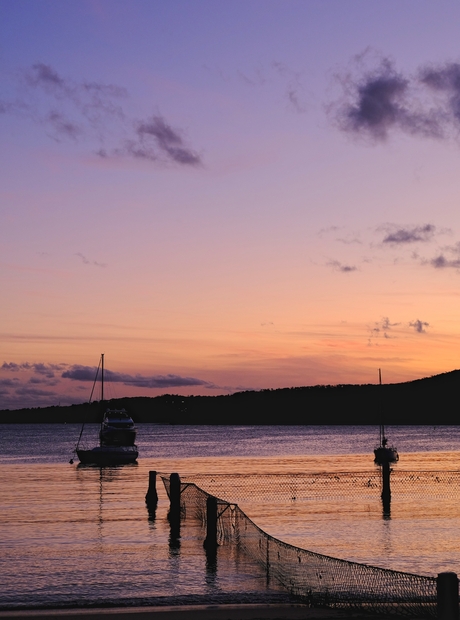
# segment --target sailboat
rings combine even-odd
[[[385,428],[383,424],[379,424],[379,446],[374,449],[374,454],[375,458],[374,461],[377,465],[381,465],[398,462],[399,456],[396,447],[392,446],[388,446],[388,440],[385,436]],[[382,385],[381,373],[381,369],[379,369],[379,385]]]
[[[83,424],[75,450],[79,459],[82,464],[110,465],[133,463],[138,459],[138,451],[137,447],[134,443],[136,435],[136,429],[133,421],[124,409],[120,410],[112,410],[108,409],[105,413],[102,419],[99,435],[99,445],[91,449],[86,449],[80,448],[80,442],[82,437],[84,425]],[[104,354],[101,354],[100,362],[97,370],[92,392],[91,392],[90,403],[99,372],[101,368],[101,402],[104,402]]]

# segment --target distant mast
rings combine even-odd
[[[388,446],[388,441],[385,435],[384,424],[379,424],[379,437],[380,445],[374,449],[375,463],[381,466],[387,464],[398,462],[399,456],[396,447],[392,446]],[[380,399],[379,403],[380,415],[380,421],[383,421],[382,405],[381,396],[382,398],[381,387],[380,389]],[[381,370],[379,367],[379,386],[382,386]]]
[[[101,400],[103,403],[104,399],[104,353],[102,353],[101,356]]]

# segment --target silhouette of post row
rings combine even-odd
[[[453,572],[443,572],[438,574],[436,581],[437,587],[437,620],[459,620],[459,580],[457,574]],[[203,545],[208,555],[215,559],[218,547],[218,502],[216,497],[209,495],[207,499],[206,510],[206,535]],[[181,483],[179,474],[173,472],[170,476],[170,488],[169,492],[170,506],[168,517],[172,527],[180,527],[181,505]],[[146,496],[146,502],[148,506],[156,506],[158,499],[156,488],[156,471],[149,471],[149,486]],[[382,500],[389,502],[391,497],[389,484],[390,468],[383,468],[383,479]]]

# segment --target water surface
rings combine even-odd
[[[390,517],[384,518],[378,493],[364,499],[329,497],[307,501],[268,501],[263,497],[272,473],[352,472],[373,471],[372,452],[379,435],[377,427],[243,427],[176,426],[148,424],[139,426],[138,442],[140,457],[137,465],[107,468],[84,467],[68,463],[80,430],[78,425],[0,425],[0,506],[2,590],[0,594],[0,607],[75,605],[148,604],[179,602],[262,600],[282,595],[271,583],[268,592],[264,573],[234,548],[219,547],[217,566],[210,566],[203,549],[203,532],[192,520],[183,523],[180,538],[172,539],[167,516],[168,502],[163,488],[158,484],[160,500],[156,513],[149,513],[144,503],[149,471],[177,472],[184,477],[202,474],[247,474],[250,493],[237,502],[257,524],[274,536],[298,546],[329,555],[420,574],[434,575],[443,570],[460,571],[460,520],[458,496],[437,498],[431,488],[414,488],[393,495]],[[460,470],[460,430],[456,427],[389,427],[386,432],[401,452],[398,470]],[[97,434],[97,425],[89,426],[86,440],[91,446]],[[233,501],[230,482],[224,498]]]

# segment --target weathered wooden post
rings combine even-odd
[[[438,620],[459,620],[459,581],[456,573],[452,572],[444,572],[437,575],[437,612]]]
[[[171,550],[174,551],[180,548],[180,529],[181,525],[180,521],[181,515],[181,483],[179,474],[173,472],[170,476],[170,485],[169,490],[170,508],[168,514],[168,518],[170,525],[170,536],[169,545]]]
[[[208,551],[216,550],[218,546],[217,537],[217,526],[218,512],[217,498],[210,495],[207,497],[206,508],[206,537],[203,544],[205,549]]]
[[[217,547],[218,549],[217,534],[218,506],[216,497],[209,495],[206,502],[206,537],[203,544],[206,554],[206,568],[209,578],[215,578],[217,569]]]
[[[155,508],[158,502],[158,496],[156,488],[156,481],[157,471],[149,471],[149,484],[145,499],[146,503],[149,508]]]
[[[175,522],[180,521],[181,499],[181,483],[180,478],[178,473],[171,473],[170,478],[170,490],[169,497],[170,501],[169,520]]]
[[[390,461],[384,461],[381,466],[382,468],[382,490],[381,497],[384,509],[384,511],[390,511],[391,499],[390,474]]]

